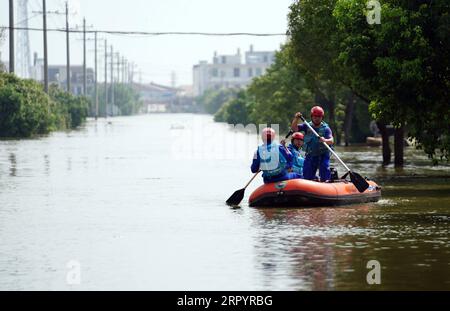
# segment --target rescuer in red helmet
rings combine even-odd
[[[289,144],[288,148],[292,154],[293,156],[292,164],[290,168],[291,171],[296,173],[299,174],[303,179],[304,154],[303,156],[303,153],[302,148],[304,144],[304,136],[303,134],[299,132],[294,132],[291,139],[291,144]]]
[[[319,169],[320,180],[323,182],[331,179],[330,164],[330,153],[323,143],[330,145],[333,145],[334,141],[330,127],[323,120],[325,114],[323,108],[319,106],[316,106],[311,109],[311,121],[309,123],[316,131],[320,136],[320,139],[316,137],[306,124],[299,124],[302,114],[299,112],[296,113],[291,125],[292,130],[305,133],[304,138],[304,147],[306,155],[303,167],[303,177],[306,179],[313,180],[317,179],[316,174],[317,169]]]

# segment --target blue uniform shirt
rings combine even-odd
[[[304,157],[302,154],[302,150],[298,148],[294,145],[291,143],[288,147],[288,148],[291,152],[293,156],[293,159],[291,163],[289,163],[289,168],[300,175],[303,176]]]
[[[309,128],[306,123],[301,123],[303,124],[298,125],[298,130],[304,132],[305,132],[305,143],[306,155],[303,168],[303,175],[305,179],[312,180],[316,179],[316,172],[319,168],[320,179],[322,182],[330,180],[331,176],[330,171],[330,155],[329,151],[324,148],[317,138],[310,139],[309,145],[308,142],[308,131],[310,136],[311,134]],[[325,124],[326,127],[321,129],[323,134],[321,134],[324,138],[328,139],[332,138],[332,132],[330,128]],[[322,122],[321,126],[325,125]],[[315,128],[315,129],[317,133],[317,128]]]
[[[308,129],[309,129],[307,125],[304,123],[298,125],[298,132],[302,132],[307,133]],[[332,132],[330,128],[328,127],[325,131],[325,133],[324,138],[329,139],[332,137]]]
[[[257,173],[260,168],[260,162],[261,160],[258,151],[255,151],[255,152],[252,163],[251,168],[252,173]],[[293,159],[293,156],[291,152],[287,150],[284,146],[280,145],[279,147],[279,151],[284,157],[287,161],[288,163],[292,163]],[[265,184],[284,177],[289,174],[288,173],[286,169],[280,176],[276,176],[271,178],[265,177],[264,180]],[[286,178],[284,179],[288,179],[290,178]]]

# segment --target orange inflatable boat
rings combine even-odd
[[[331,206],[370,202],[375,202],[379,200],[381,196],[381,188],[374,181],[368,181],[370,187],[361,194],[350,181],[343,180],[339,180],[329,183],[324,183],[301,179],[294,179],[285,181],[267,184],[262,185],[253,192],[249,199],[250,206],[257,207],[298,206],[296,207],[311,206]]]

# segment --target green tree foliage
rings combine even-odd
[[[291,44],[285,44],[276,55],[274,64],[268,69],[264,75],[254,79],[247,89],[239,94],[236,100],[227,102],[216,115],[216,120],[235,124],[239,123],[246,124],[250,123],[259,124],[279,124],[283,131],[287,130],[295,112],[300,111],[307,113],[317,102],[316,96],[314,96],[314,89],[310,88],[304,70],[300,67],[293,57]],[[339,126],[342,125],[343,113],[344,108],[340,104],[335,107],[336,115],[335,125]],[[327,114],[327,121],[329,121],[329,114]]]
[[[88,113],[89,101],[86,97],[76,96],[62,90],[55,85],[51,85],[49,89],[49,94],[52,99],[55,103],[57,112],[57,115],[61,116],[65,121],[65,128],[75,128],[79,126],[84,122],[86,118]]]
[[[46,134],[52,131],[61,129],[74,128],[82,124],[86,118],[88,102],[85,98],[76,97],[63,91],[52,85],[48,96],[44,91],[42,85],[35,81],[17,78],[14,74],[0,73],[0,137],[31,137],[37,135]]]
[[[118,111],[119,115],[127,116],[136,114],[140,112],[143,104],[140,98],[140,93],[131,87],[131,86],[123,84],[114,84],[114,104]],[[99,116],[104,116],[106,107],[105,102],[105,89],[104,84],[98,88],[99,98]],[[108,93],[108,101],[112,100],[111,99],[111,89],[109,85],[107,89]],[[95,94],[91,94],[93,99],[92,98],[92,102],[95,102]],[[108,113],[111,113],[111,107],[108,107]],[[95,107],[91,107],[91,111],[95,111]]]
[[[136,114],[141,110],[142,106],[142,101],[140,101],[140,97],[139,93],[135,91],[132,87],[124,84],[119,84],[114,87],[116,104],[120,111],[120,114],[126,116]]]
[[[219,111],[215,114],[214,119],[217,122],[225,122],[231,124],[246,124],[250,123],[249,116],[251,110],[253,106],[253,103],[249,97],[248,92],[243,90],[238,93],[236,98],[231,99],[222,106]]]
[[[206,113],[213,114],[217,113],[222,106],[231,99],[236,98],[239,89],[232,88],[228,89],[223,88],[218,90],[211,89],[206,91],[203,95],[198,97],[196,100],[197,103]]]
[[[237,98],[227,102],[215,116],[215,120],[222,121],[232,124],[279,124],[282,130],[287,130],[294,113],[303,109],[307,109],[312,107],[314,102],[311,94],[305,86],[305,80],[299,70],[295,66],[290,57],[289,45],[285,45],[276,55],[274,64],[270,67],[264,75],[254,79],[247,89],[238,93]]]
[[[281,130],[287,130],[295,112],[310,109],[314,104],[313,94],[307,89],[305,79],[303,74],[292,60],[291,55],[290,45],[286,45],[276,55],[274,64],[266,71],[265,75],[259,77],[254,80],[248,88],[249,97],[253,99],[254,103],[249,118],[253,124],[279,124]]]
[[[449,69],[450,26],[449,2],[444,0],[430,1],[413,1],[399,0],[381,1],[381,24],[370,25],[367,21],[367,0],[299,0],[291,6],[289,17],[289,26],[295,57],[314,79],[327,77],[332,84],[338,83],[347,88],[370,104],[370,110],[376,119],[399,126],[405,126],[409,129],[408,136],[415,139],[428,155],[434,156],[437,148],[441,150],[441,155],[448,158],[449,142]]]
[[[29,137],[38,134],[45,134],[56,128],[57,119],[52,113],[56,109],[55,104],[43,90],[41,85],[34,81],[20,79],[12,74],[0,73],[0,136],[5,137]]]
[[[371,101],[370,110],[377,119],[387,120],[397,126],[406,125],[409,131],[408,136],[415,139],[429,156],[434,157],[437,149],[441,151],[441,156],[448,158],[450,146],[450,111],[449,106],[450,82],[450,4],[447,0],[425,1],[383,1],[381,9],[381,25],[366,25],[364,13],[365,5],[364,1],[337,1],[334,16],[337,22],[337,31],[345,35],[339,47],[339,64],[351,73],[351,81],[354,89],[367,94]]]
[[[365,142],[368,136],[373,136],[373,134],[370,130],[370,124],[372,120],[369,111],[369,104],[363,101],[359,101],[355,106],[355,110],[352,117],[350,143],[360,143]]]

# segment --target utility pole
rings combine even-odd
[[[134,77],[137,66],[133,61],[131,65],[130,76],[130,83],[133,84],[134,84]]]
[[[127,82],[128,84],[132,84],[132,74],[133,66],[133,62],[127,62]]]
[[[86,96],[87,94],[87,78],[86,59],[86,20],[87,19],[83,18],[83,95]]]
[[[126,61],[124,57],[122,57],[122,83],[125,84],[126,80]]]
[[[121,67],[120,60],[120,54],[118,53],[116,53],[117,57],[117,84],[120,84],[120,65]]]
[[[132,63],[129,63],[128,70],[128,83],[132,85],[133,83],[133,79],[134,65],[135,67],[134,62],[130,62]]]
[[[105,91],[105,119],[106,119],[108,114],[107,110],[108,106],[108,86],[107,82],[108,66],[108,62],[107,45],[107,40],[105,40],[105,56],[104,54],[105,62]]]
[[[14,36],[14,5],[13,0],[9,0],[9,72],[14,74],[15,70],[15,54],[14,47],[15,43]]]
[[[43,34],[44,66],[44,89],[47,94],[48,92],[49,85],[48,68],[48,54],[47,33],[47,14],[54,14],[61,15],[65,14],[58,11],[47,11],[46,4],[46,0],[42,0],[42,7],[43,11],[33,11],[33,13],[42,14],[43,16]]]
[[[94,94],[92,97],[95,101],[95,111],[92,111],[94,114],[95,119],[97,120],[99,116],[99,104],[98,83],[98,53],[98,40],[105,40],[102,38],[103,39],[98,38],[98,31],[94,31],[94,39],[90,39],[90,38],[86,39],[86,43],[88,41],[94,41],[95,46],[94,50],[90,50],[87,52],[94,52],[95,54],[95,61],[94,59],[95,67],[95,72],[93,77],[94,89]]]
[[[130,66],[132,65],[127,59],[126,64],[126,83],[129,84],[130,84],[130,74],[131,76]]]
[[[99,107],[98,106],[99,102],[98,93],[98,73],[97,54],[97,30],[95,33],[95,104],[96,102],[95,111],[95,120],[99,119],[98,118],[98,111]]]
[[[111,64],[110,62],[111,68],[111,73],[110,71],[111,76],[110,81],[111,79],[111,115],[113,115],[114,106],[115,102],[114,89],[114,58],[113,47],[111,44],[111,51],[110,49],[111,57]]]
[[[66,25],[66,72],[67,70],[66,76],[67,82],[66,80],[67,86],[67,92],[71,93],[71,79],[70,60],[70,49],[69,30],[69,19],[68,2],[66,1],[65,5]]]
[[[47,94],[48,92],[48,60],[47,39],[47,17],[46,4],[46,0],[43,0],[43,31],[44,51],[44,89]]]

